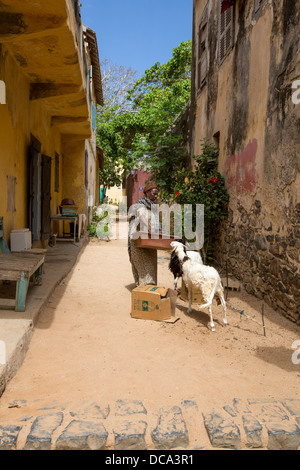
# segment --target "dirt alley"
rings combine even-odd
[[[265,304],[266,338],[260,325],[238,314],[231,306],[243,310],[259,322],[262,301],[243,292],[229,291],[227,308],[229,327],[223,327],[221,308],[214,303],[213,309],[216,326],[214,334],[208,327],[209,318],[207,309],[202,312],[196,306],[191,314],[187,315],[187,304],[178,299],[176,313],[180,319],[174,323],[168,323],[131,319],[131,291],[134,286],[127,250],[127,240],[98,241],[92,239],[83,249],[73,270],[56,289],[40,316],[25,360],[18,372],[8,385],[0,401],[0,414],[4,421],[17,413],[24,414],[24,410],[10,407],[12,403],[26,401],[26,414],[54,403],[78,403],[89,400],[96,401],[104,406],[108,403],[120,399],[142,400],[147,409],[179,404],[183,400],[196,400],[199,408],[205,411],[215,406],[222,406],[236,398],[299,398],[300,365],[292,364],[292,343],[300,338],[300,328],[280,316]],[[172,287],[173,279],[168,269],[169,252],[161,251],[159,255],[158,279],[160,284]]]

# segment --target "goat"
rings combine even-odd
[[[219,274],[215,268],[194,262],[186,255],[186,251],[184,245],[176,240],[175,242],[171,242],[171,246],[174,252],[175,251],[182,266],[183,280],[188,289],[189,306],[188,313],[192,311],[191,304],[191,294],[193,286],[196,290],[200,290],[205,303],[198,308],[209,308],[210,320],[210,326],[213,332],[215,330],[212,313],[212,302],[215,296],[217,297],[222,305],[223,313],[223,321],[224,325],[228,325],[226,314],[226,306],[223,288]]]
[[[169,266],[168,266],[174,277],[174,285],[173,289],[177,291],[177,284],[180,277],[182,277],[183,272],[182,269],[182,265],[175,250],[172,250],[170,258]],[[196,263],[203,264],[201,256],[199,252],[195,251],[187,250],[186,254],[190,259]],[[180,243],[185,246],[186,244],[185,240],[183,239],[178,239],[177,242]]]

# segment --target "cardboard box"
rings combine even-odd
[[[201,291],[194,289],[192,289],[192,296],[191,300],[192,304],[198,304],[200,305],[205,303],[202,296]],[[183,300],[188,302],[188,290],[182,279],[182,281],[180,297]]]
[[[164,287],[151,285],[141,285],[132,290],[132,303],[131,316],[134,318],[145,319],[159,321],[164,321],[169,320],[176,317],[175,316],[177,294],[175,290]]]

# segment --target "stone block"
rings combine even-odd
[[[224,412],[219,412],[214,410],[208,414],[203,414],[204,420],[204,424],[208,433],[212,446],[218,448],[230,448],[239,449],[241,445],[241,438],[240,431],[238,427],[233,420],[229,419],[227,414],[226,416]]]
[[[51,441],[53,432],[62,424],[63,418],[63,413],[60,412],[56,413],[52,413],[39,416],[35,419],[31,427],[30,433],[27,437],[25,445],[23,450],[50,450],[51,446]]]
[[[246,445],[249,447],[254,448],[258,448],[263,446],[262,437],[262,432],[263,428],[259,422],[253,415],[248,414],[242,416],[243,424],[244,429],[247,437],[247,441]]]
[[[250,405],[269,404],[276,404],[277,402],[278,401],[272,398],[250,398],[252,399],[247,399],[247,401],[249,404]]]
[[[19,434],[19,433],[22,428],[21,426],[10,425],[8,426],[0,426],[0,450],[16,450],[17,441]]]
[[[262,407],[261,414],[261,420],[264,422],[269,422],[288,421],[289,417],[284,409],[278,405],[265,405]]]
[[[106,445],[108,434],[103,424],[99,422],[91,422],[87,421],[73,420],[58,438],[56,442],[56,450],[104,450]]]
[[[136,422],[128,421],[127,420],[115,425],[113,430],[115,442],[114,446],[116,450],[147,450],[147,446],[146,444],[145,437],[147,426],[147,422],[140,420]]]
[[[237,413],[231,406],[227,405],[222,408],[232,417],[237,417]]]
[[[147,414],[147,412],[142,402],[138,400],[117,400],[116,404],[115,413],[116,416],[123,416],[141,413],[143,414]]]
[[[233,406],[237,413],[243,414],[247,414],[252,412],[251,411],[246,400],[238,399],[239,398],[234,398],[233,401]]]
[[[181,408],[174,406],[169,409],[162,409],[161,408],[157,426],[152,430],[151,434],[152,440],[157,450],[166,450],[173,449],[178,447],[182,447],[186,448],[189,443],[189,437],[187,429],[186,424],[183,418]]]
[[[107,419],[108,416],[110,412],[110,406],[103,407],[94,402],[80,408],[76,408],[71,411],[70,414],[73,417],[79,420],[86,420],[84,419],[90,420],[92,417],[92,421],[95,419]]]
[[[256,235],[255,240],[255,244],[257,249],[260,250],[264,251],[267,250],[267,246],[268,247],[264,237],[260,235]]]
[[[285,406],[291,415],[296,416],[300,416],[300,399],[285,399],[287,400],[282,400],[282,404]]]
[[[279,422],[273,422],[266,425],[268,432],[268,444],[267,446],[269,450],[297,450],[300,445],[300,428],[294,423],[290,421],[283,421]]]

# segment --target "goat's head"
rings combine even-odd
[[[185,252],[186,251],[185,246],[183,243],[178,240],[176,241],[174,241],[170,243],[170,245],[172,248],[172,250],[178,252],[178,251],[183,252],[181,251]]]
[[[182,244],[186,247],[186,240],[184,239],[175,239],[175,241]]]

